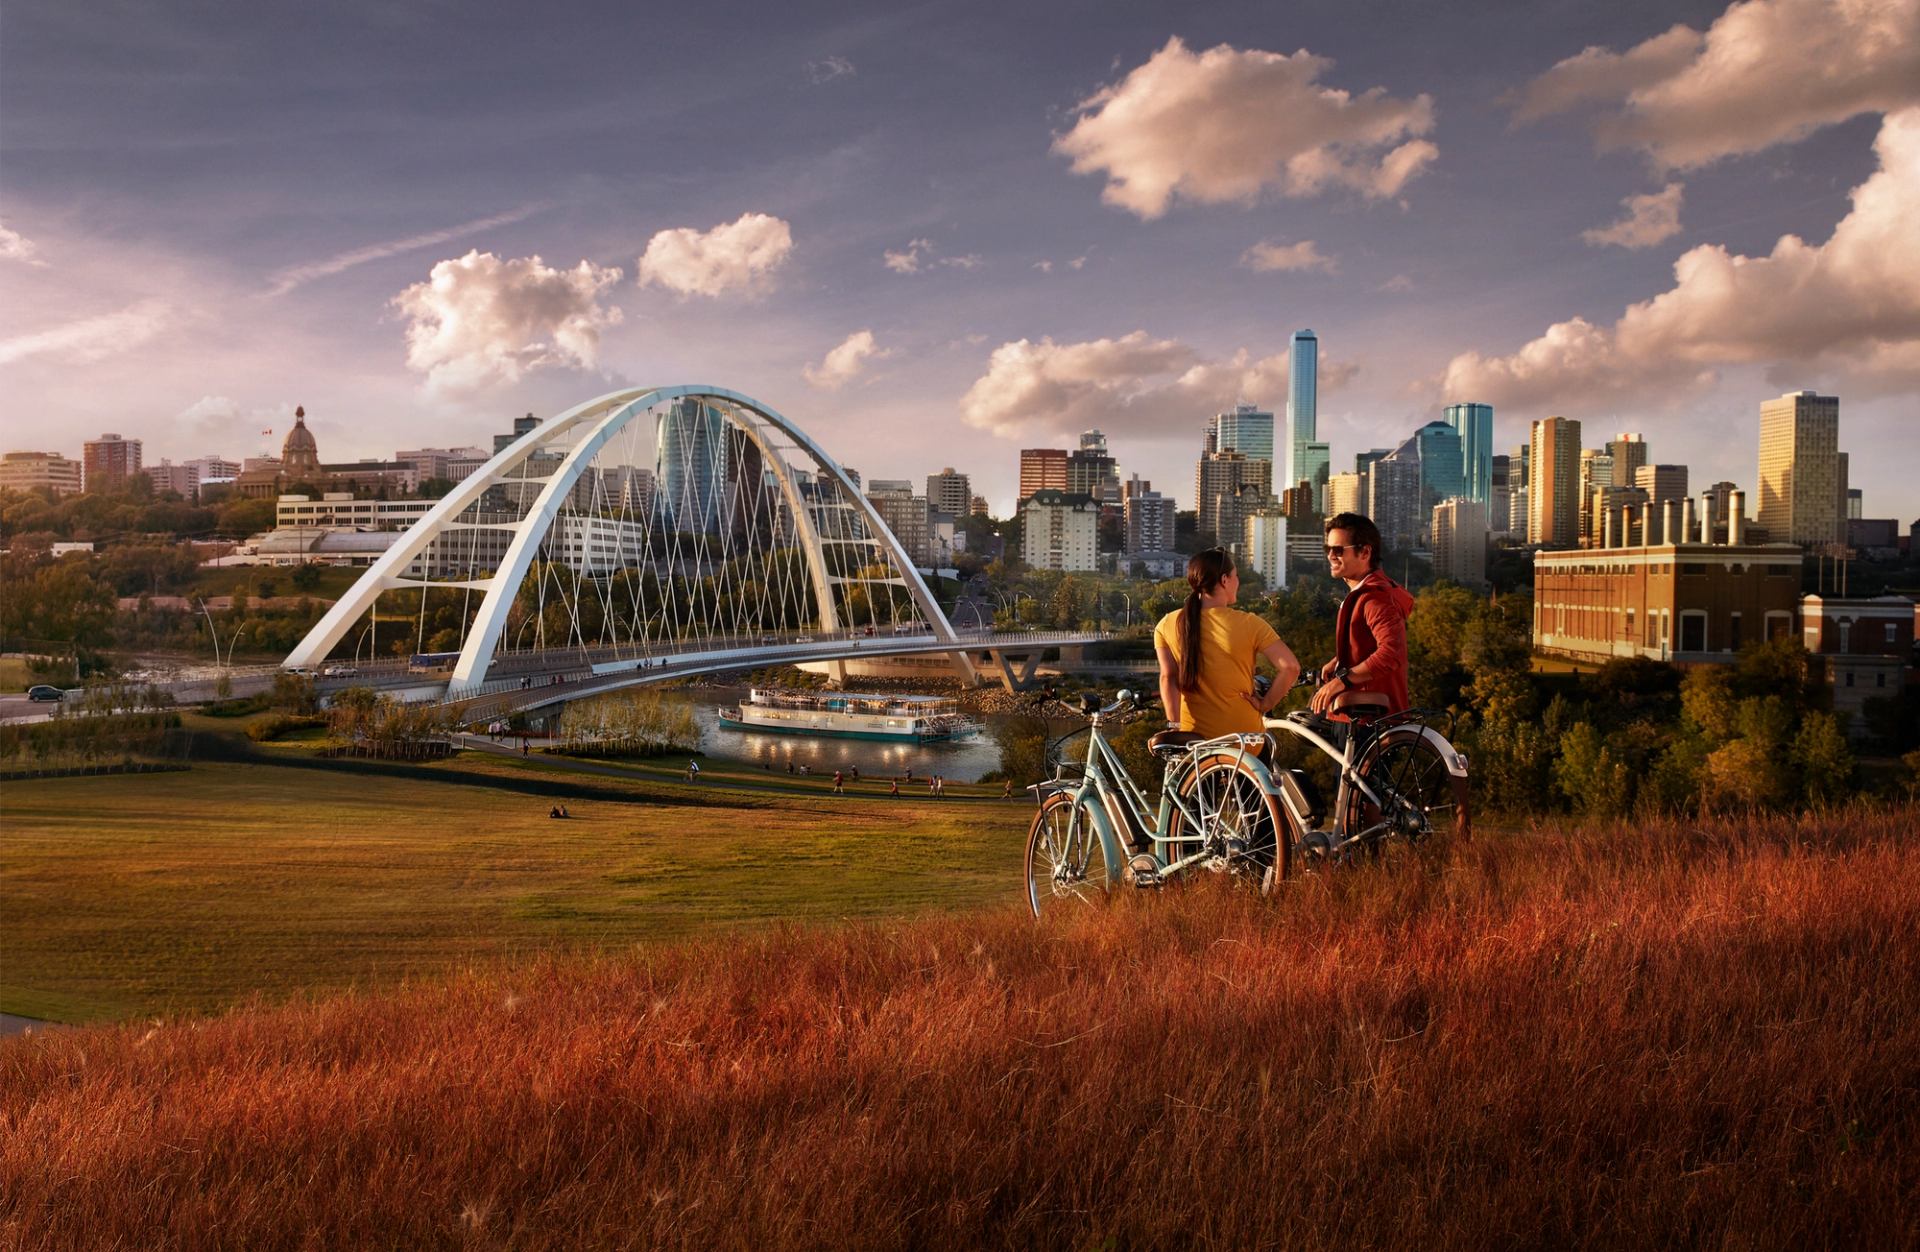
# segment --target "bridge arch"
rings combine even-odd
[[[728,388],[683,385],[620,389],[584,402],[537,426],[496,453],[416,521],[318,622],[284,662],[289,667],[318,667],[356,634],[378,646],[381,623],[401,620],[380,611],[380,597],[397,592],[420,619],[411,650],[453,652],[428,645],[459,636],[447,698],[478,692],[496,675],[503,654],[522,662],[527,652],[576,655],[599,668],[646,664],[656,655],[722,641],[772,641],[764,632],[837,632],[850,627],[895,628],[904,620],[949,643],[959,639],[903,545],[844,468],[799,426],[766,404]],[[426,634],[432,600],[434,622],[456,621]]]

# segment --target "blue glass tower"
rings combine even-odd
[[[1457,431],[1445,421],[1434,421],[1420,428],[1414,437],[1418,450],[1420,464],[1423,508],[1429,509],[1441,500],[1462,495],[1464,488],[1462,441]]]
[[[1445,422],[1458,434],[1461,443],[1464,489],[1460,494],[1473,501],[1485,504],[1492,501],[1492,464],[1493,410],[1490,405],[1475,403],[1461,403],[1445,406]]]
[[[1289,397],[1287,413],[1289,461],[1287,467],[1287,482],[1290,487],[1303,479],[1303,445],[1317,440],[1317,366],[1318,340],[1311,328],[1294,332],[1291,339],[1289,370]]]

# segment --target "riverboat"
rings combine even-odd
[[[977,725],[960,711],[958,701],[950,697],[753,688],[734,710],[721,709],[718,716],[720,726],[742,731],[818,735],[861,739],[930,742],[956,738],[976,731]]]

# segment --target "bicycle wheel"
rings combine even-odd
[[[1067,795],[1054,795],[1046,799],[1031,826],[1025,858],[1025,875],[1030,908],[1037,918],[1047,909],[1063,905],[1090,904],[1106,898],[1114,876],[1106,860],[1105,849],[1090,817]]]
[[[1353,788],[1342,821],[1347,832],[1366,832],[1358,844],[1377,857],[1393,845],[1437,851],[1468,835],[1467,782],[1453,775],[1436,745],[1415,727],[1391,728],[1365,749],[1355,771],[1384,802],[1379,807]]]
[[[1177,806],[1173,813],[1168,835],[1189,840],[1172,848],[1173,860],[1188,855],[1203,846],[1217,857],[1198,864],[1229,870],[1265,895],[1291,872],[1293,832],[1277,795],[1267,792],[1257,771],[1236,753],[1221,753],[1203,759],[1179,782],[1179,795],[1201,824],[1195,832]]]

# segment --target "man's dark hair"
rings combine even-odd
[[[1351,544],[1368,546],[1370,552],[1371,569],[1379,569],[1383,561],[1382,541],[1379,529],[1368,517],[1353,512],[1342,512],[1326,518],[1323,527],[1323,536],[1338,530],[1345,531]]]

